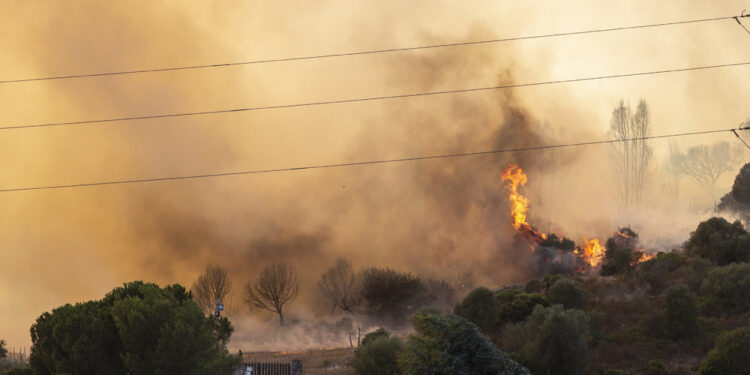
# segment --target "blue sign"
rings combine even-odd
[[[224,305],[220,303],[218,304],[217,305],[217,310],[219,311],[223,311],[224,309]]]

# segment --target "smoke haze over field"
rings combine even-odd
[[[520,163],[530,177],[522,192],[531,200],[529,223],[574,239],[610,235],[618,225],[632,225],[649,250],[666,249],[681,243],[713,204],[685,179],[681,199],[671,200],[660,165],[654,168],[645,203],[637,212],[622,213],[614,203],[605,145],[582,148],[194,180],[0,194],[0,336],[14,346],[29,345],[28,329],[38,315],[62,304],[99,298],[120,283],[137,279],[190,286],[208,262],[228,266],[235,284],[232,317],[238,320],[236,338],[250,347],[255,320],[247,320],[238,293],[270,261],[287,261],[299,272],[303,293],[289,308],[290,319],[314,316],[316,280],[339,256],[349,258],[356,268],[386,266],[430,277],[451,278],[470,270],[479,283],[493,287],[528,280],[526,252],[513,248],[507,198],[499,173],[508,162]],[[0,188],[6,188],[276,168],[462,152],[605,139],[611,111],[622,97],[634,105],[642,96],[651,107],[652,134],[729,128],[748,118],[747,67],[430,97],[191,117],[5,131],[0,136]],[[221,6],[159,2],[6,3],[0,6],[0,14],[13,15],[0,26],[0,80],[20,78],[239,61],[562,32],[740,14],[743,2],[659,4],[643,0],[634,3],[585,1],[562,5],[539,1],[508,4],[486,1],[464,4],[434,1],[357,3],[338,1],[285,4],[271,1],[223,2]],[[674,27],[409,52],[195,70],[0,85],[0,123],[4,126],[308,102],[531,82],[748,61],[747,36],[732,20]],[[680,146],[733,139],[723,136],[678,139]],[[656,163],[663,161],[667,142],[653,142]],[[719,190],[727,192],[736,171],[722,179]]]

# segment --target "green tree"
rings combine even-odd
[[[537,305],[549,306],[547,300],[541,295],[537,293],[527,293],[518,289],[509,289],[499,292],[496,296],[498,303],[500,324],[523,322],[532,312]]]
[[[724,335],[718,340],[716,348],[709,353],[706,359],[701,365],[699,372],[700,375],[746,375],[750,374],[750,356],[748,355],[750,346],[750,328],[744,327],[730,332]]]
[[[710,271],[701,286],[701,293],[703,296],[703,302],[705,307],[709,312],[718,313],[723,311],[728,312],[741,312],[750,311],[750,275],[750,264],[746,263],[738,263],[722,267],[715,268]]]
[[[361,344],[363,346],[367,344],[369,342],[381,337],[389,337],[390,333],[384,328],[381,327],[376,330],[372,332],[366,334],[363,338]]]
[[[534,373],[579,374],[584,364],[588,350],[586,339],[589,330],[587,317],[584,312],[576,309],[564,309],[560,304],[549,307],[537,306],[523,327],[524,335],[526,341],[520,351],[520,355],[523,361]]]
[[[588,299],[588,293],[584,290],[573,281],[569,279],[560,279],[550,288],[547,294],[550,304],[559,304],[567,309],[571,308],[582,309],[586,306]]]
[[[750,236],[739,221],[730,224],[726,219],[719,217],[714,217],[700,223],[695,231],[691,233],[689,240],[685,244],[685,249],[688,254],[702,257],[718,265],[724,265],[736,262],[746,262],[750,261]]]
[[[81,374],[91,373],[102,374],[146,373],[161,374],[230,374],[237,364],[237,359],[229,355],[222,341],[217,339],[216,325],[201,310],[182,286],[174,285],[163,288],[138,281],[114,289],[101,300],[62,306],[40,316],[31,328],[32,344],[30,364],[35,374],[56,374],[60,373]]]
[[[410,336],[399,359],[402,375],[419,375],[430,374],[434,375],[513,374],[531,374],[523,366],[508,358],[485,336],[481,334],[475,325],[457,315],[450,313],[440,313],[428,311],[422,311],[415,314],[412,319],[417,335]]]
[[[0,340],[0,360],[5,359],[7,356],[7,351],[6,344],[5,340]]]
[[[485,287],[479,287],[471,292],[459,303],[454,307],[454,313],[475,324],[486,332],[494,328],[498,321],[499,313],[498,305],[494,293]]]
[[[380,335],[365,341],[361,347],[357,349],[352,359],[352,366],[358,375],[396,375],[400,374],[397,359],[402,347],[400,340],[394,337],[390,337],[386,334]]]
[[[667,288],[666,297],[666,308],[665,312],[667,333],[670,337],[675,340],[694,337],[698,334],[699,327],[698,323],[699,307],[694,295],[685,285],[680,284]]]

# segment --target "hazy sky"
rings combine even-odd
[[[665,184],[659,165],[654,165],[648,205],[624,218],[616,215],[606,163],[607,146],[510,156],[488,157],[102,187],[0,193],[0,336],[12,346],[30,345],[28,329],[38,315],[59,305],[98,298],[124,281],[139,280],[190,285],[208,261],[229,266],[237,289],[267,262],[285,260],[295,265],[305,280],[314,280],[336,256],[348,256],[357,267],[380,264],[435,276],[479,268],[484,282],[499,285],[524,280],[502,245],[509,233],[499,169],[513,158],[530,170],[531,219],[548,228],[562,228],[575,239],[607,235],[619,224],[641,225],[645,240],[684,239],[710,203],[686,180],[682,199],[665,205]],[[621,98],[634,105],[643,97],[651,108],[652,134],[731,128],[750,117],[749,66],[723,69],[522,88],[513,90],[153,120],[0,131],[0,189],[223,172],[484,150],[508,145],[604,140],[612,110]],[[423,1],[209,1],[7,1],[0,3],[0,80],[279,58],[563,32],[738,15],[747,1]],[[732,20],[666,27],[386,54],[132,75],[0,84],[0,126],[263,106],[565,79],[750,61],[750,37]],[[730,134],[679,140],[681,146],[734,140]],[[661,162],[667,142],[655,142],[656,163]],[[731,183],[733,172],[720,182],[724,192]],[[313,283],[309,282],[303,299],[312,299]],[[646,217],[659,217],[662,226],[650,225]]]

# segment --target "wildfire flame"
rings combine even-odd
[[[518,165],[512,164],[506,167],[502,172],[502,179],[506,184],[506,186],[510,193],[509,198],[511,205],[511,213],[513,220],[512,224],[515,229],[523,233],[532,240],[536,242],[546,239],[546,234],[536,231],[526,220],[526,213],[528,209],[529,200],[518,192],[518,187],[526,184],[527,180],[527,176]]]
[[[602,244],[601,246],[599,239],[595,238],[589,241],[585,238],[583,239],[584,245],[580,251],[576,251],[591,267],[595,267],[601,263],[605,255],[606,249]]]
[[[509,201],[511,205],[511,215],[513,219],[512,227],[524,236],[523,237],[531,246],[532,250],[540,243],[547,238],[547,235],[536,230],[527,222],[527,213],[530,200],[518,192],[519,186],[524,186],[528,180],[527,176],[519,166],[514,164],[509,164],[502,172],[502,179],[509,193]],[[590,240],[583,238],[583,247],[574,250],[575,254],[582,258],[589,267],[592,268],[599,266],[605,257],[606,249],[600,242],[598,238]],[[655,255],[648,255],[642,252],[640,258],[634,262],[636,264],[646,261],[655,257]],[[617,235],[623,238],[632,239],[634,236],[618,230]],[[586,272],[582,268],[579,272]]]
[[[634,262],[636,264],[647,261],[656,257],[656,254],[647,254],[641,250],[640,249],[641,253],[640,257]]]

